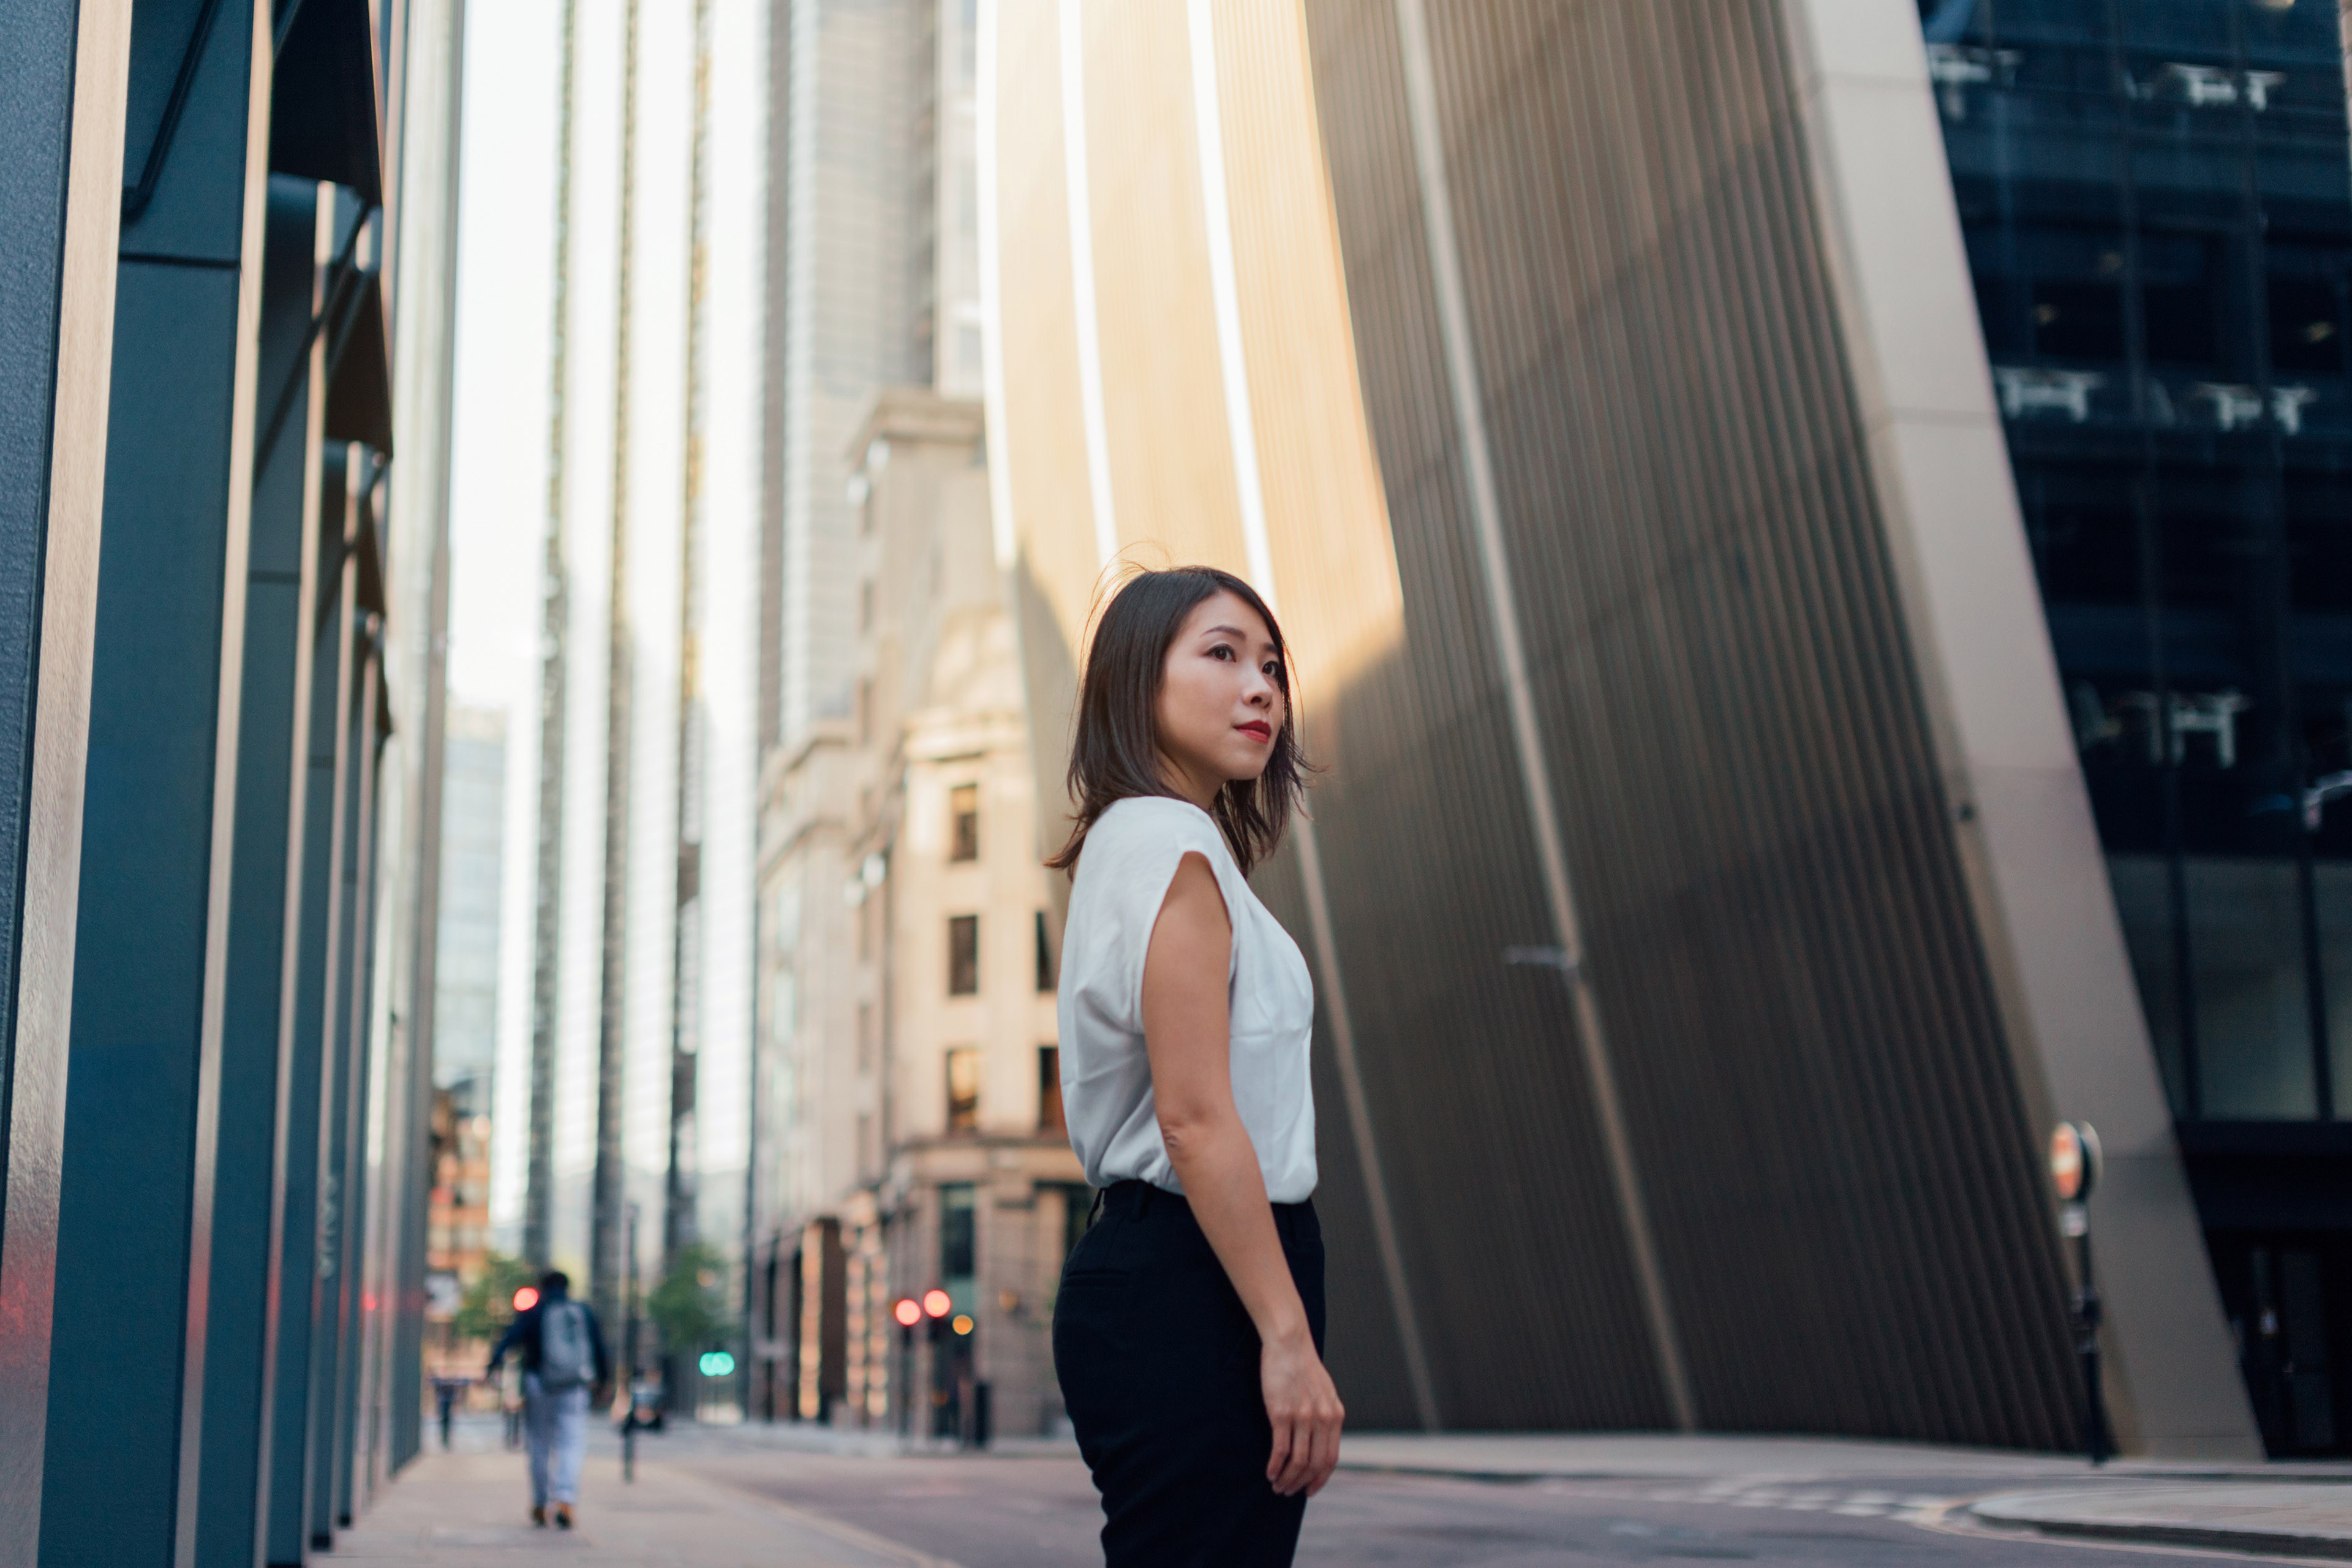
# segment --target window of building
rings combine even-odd
[[[873,1037],[873,1005],[867,1002],[861,1002],[858,1005],[856,1048],[857,1070],[862,1074],[871,1070]]]
[[[1034,919],[1034,934],[1035,989],[1041,993],[1053,992],[1058,985],[1058,973],[1045,911],[1037,910]]]
[[[949,1048],[945,1056],[947,1117],[946,1129],[950,1134],[978,1131],[981,1083],[980,1051],[974,1047]]]
[[[1038,1047],[1039,1069],[1039,1131],[1048,1132],[1066,1132],[1066,1127],[1059,1075],[1057,1046],[1045,1045]]]
[[[958,862],[975,861],[980,856],[979,792],[976,784],[956,785],[950,792],[950,860]]]
[[[968,1286],[976,1274],[976,1207],[974,1184],[968,1183],[952,1183],[940,1185],[940,1271],[947,1289],[958,1295],[958,1284]]]
[[[950,995],[974,995],[980,991],[980,948],[978,914],[950,916],[948,924],[948,988]]]

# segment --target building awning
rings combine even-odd
[[[389,363],[381,275],[370,271],[345,319],[328,321],[328,394],[324,419],[324,435],[329,441],[362,441],[388,458],[394,452]]]
[[[383,202],[382,162],[374,35],[367,0],[279,0],[281,42],[274,70],[269,166],[273,172],[332,182],[347,187],[373,205]]]

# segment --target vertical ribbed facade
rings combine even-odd
[[[1429,41],[1500,511],[1570,874],[1701,1419],[1714,1428],[1834,1430],[2037,1447],[2064,1444],[2074,1431],[2060,1282],[2026,1125],[1959,875],[1821,258],[1775,5],[1436,8]],[[1370,0],[1319,0],[1307,7],[1358,343],[1413,633],[1406,657],[1342,694],[1321,815],[1343,945],[1388,953],[1354,967],[1379,1118],[1414,1172],[1401,1197],[1433,1304],[1450,1423],[1657,1425],[1663,1418],[1628,1292],[1558,974],[1504,954],[1545,941],[1487,637],[1405,116],[1395,7]],[[1400,870],[1416,918],[1398,919]]]
[[[1977,825],[2004,761],[1954,689],[1951,557],[1914,493],[1929,470],[1905,447],[1914,391],[1847,252],[1851,149],[1824,129],[1807,0],[1426,5],[1412,0],[1192,1],[1186,49],[1174,16],[1009,0],[992,7],[992,443],[1043,791],[1053,796],[1089,612],[1123,566],[1201,559],[1250,575],[1277,606],[1298,656],[1314,821],[1257,879],[1317,971],[1316,1097],[1334,1310],[1329,1356],[1357,1426],[1810,1431],[2046,1448],[2074,1443],[2081,1404],[2039,1142],[2053,1103],[2073,1107],[2091,1055],[2071,1038],[2011,846]],[[2204,1268],[2183,1227],[2153,1226],[2117,1251],[2135,1385],[2203,1378],[2219,1350],[2192,1290],[2170,1321],[2155,1277]],[[2116,1202],[2179,1187],[2177,1157],[2136,1133]],[[2030,579],[1990,574],[1969,588],[1995,625],[2034,615]],[[1965,481],[1978,528],[2016,526],[1998,462]],[[2032,826],[2079,849],[2073,773]],[[1870,8],[1872,40],[1916,38],[1902,6]],[[1916,53],[1890,79],[1900,113],[1927,90]],[[1947,380],[1984,379],[1973,340],[1948,352]],[[2159,1411],[2149,1441],[2205,1442]]]

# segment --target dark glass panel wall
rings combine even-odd
[[[1922,22],[1998,399],[2074,727],[2139,988],[2265,1436],[2275,1451],[2326,1451],[2352,1439],[2352,1344],[2289,1346],[2294,1324],[2347,1319],[2352,1195],[2314,1209],[2311,1181],[2344,1194],[2352,1140],[2278,1124],[2344,1122],[2352,1105],[2352,184],[2337,8],[2320,0],[1921,0]]]
[[[2343,74],[2336,8],[2308,0],[1935,0],[1924,23],[1989,353],[2075,731],[2168,1091],[2183,1120],[2322,1119],[2336,1115],[2352,1058],[2352,996],[2327,979],[2349,979],[2352,799],[2328,805],[2326,781],[2352,768],[2352,397],[2346,379],[2352,223]]]
[[[1824,263],[1780,5],[1769,0],[1571,5],[1430,5],[1431,66],[1516,605],[1601,1010],[1702,1426],[2063,1447],[2076,1427],[2060,1279],[2021,1099],[1958,869]],[[1446,374],[1391,0],[1309,0],[1307,14],[1367,410],[1380,458],[1405,604],[1406,644],[1307,717],[1328,772],[1316,790],[1324,868],[1370,1108],[1446,1425],[1657,1426],[1666,1417],[1561,975],[1509,958],[1551,940]],[[1335,1259],[1365,1259],[1362,1279],[1335,1279],[1334,1359],[1354,1411],[1402,1409],[1345,1153],[1336,1088],[1318,1079]]]

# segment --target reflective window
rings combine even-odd
[[[1038,1128],[1041,1132],[1063,1132],[1067,1130],[1059,1074],[1058,1051],[1057,1046],[1046,1045],[1038,1047],[1039,1089],[1039,1110]]]
[[[945,1052],[946,1092],[946,1131],[950,1133],[972,1132],[978,1130],[981,1089],[980,1052],[976,1047],[953,1047]]]
[[[2316,0],[1920,0],[1920,13],[1983,331],[2068,704],[2146,1010],[2176,1112],[2186,1120],[2305,1119],[2336,1115],[2352,1093],[2352,201],[2337,7]]]
[[[950,833],[949,859],[959,862],[976,860],[979,857],[979,793],[976,784],[953,786],[950,793]]]
[[[948,918],[948,993],[951,995],[975,995],[979,990],[979,917],[975,915],[956,915]]]
[[[974,1184],[968,1183],[952,1183],[940,1185],[940,1271],[945,1286],[961,1303],[968,1294],[976,1273],[976,1217]]]

